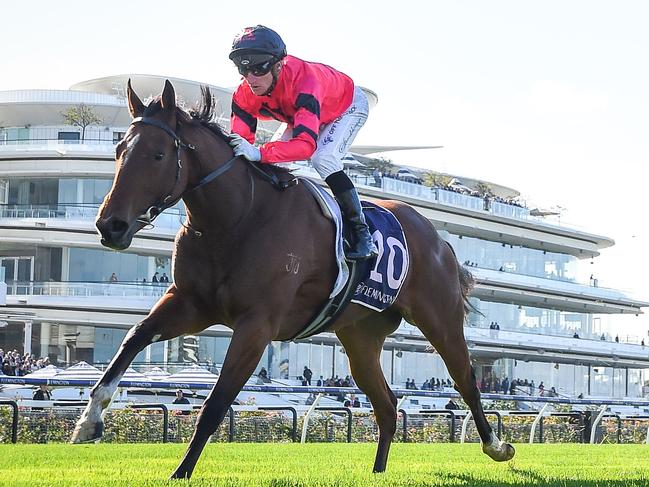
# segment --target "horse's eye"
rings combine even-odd
[[[154,158],[159,161],[163,159],[164,157],[164,153],[160,152],[160,153],[155,154]]]

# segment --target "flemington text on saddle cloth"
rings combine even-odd
[[[409,267],[409,256],[407,244],[401,225],[394,215],[389,210],[363,200],[363,210],[373,239],[379,252],[378,257],[368,260],[367,276],[358,284],[351,302],[362,305],[379,312],[389,308],[397,298],[407,275]]]

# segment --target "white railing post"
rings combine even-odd
[[[305,415],[303,422],[303,426],[301,436],[301,444],[305,443],[309,419],[311,415],[317,406],[319,402],[324,395],[323,393],[318,393],[314,401],[309,409]]]
[[[541,420],[546,410],[550,405],[550,403],[545,403],[543,407],[539,411],[537,416],[533,422],[531,428],[529,443],[531,444],[534,442],[535,430],[537,425]]]
[[[468,413],[463,421],[462,425],[460,442],[462,445],[465,441],[466,432],[468,425],[468,423],[472,416],[472,412],[468,410]]]
[[[606,411],[608,407],[607,405],[602,405],[601,407],[598,415],[594,421],[591,425],[591,428],[590,443],[593,444],[595,443],[596,430],[597,426],[600,422]]]
[[[402,407],[403,403],[407,400],[409,396],[405,395],[399,399],[399,400],[396,406],[397,413]]]

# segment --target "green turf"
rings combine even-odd
[[[170,482],[171,485],[211,486],[325,487],[371,486],[521,486],[538,485],[561,486],[649,486],[649,445],[516,445],[517,454],[514,460],[505,464],[494,462],[484,455],[477,444],[393,444],[387,473],[375,475],[370,473],[375,451],[374,444],[211,444],[206,448],[190,482],[182,481]],[[0,445],[0,486],[151,486],[166,485],[166,479],[176,466],[185,449],[185,444],[127,444],[70,445],[64,444],[34,445]]]

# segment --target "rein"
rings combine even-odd
[[[178,197],[174,199],[173,195],[180,179],[182,164],[180,153],[181,149],[186,149],[192,151],[196,151],[196,146],[184,143],[170,126],[156,119],[148,117],[138,117],[133,119],[131,125],[138,123],[154,126],[160,129],[173,138],[176,148],[177,163],[176,178],[174,184],[170,193],[163,198],[161,202],[148,208],[145,213],[138,216],[136,220],[144,225],[153,227],[153,222],[157,216],[167,209],[173,206],[185,195],[213,181],[232,168],[239,156],[235,156],[230,159],[206,175],[194,186],[183,190]],[[275,188],[279,190],[284,190],[299,183],[296,177],[288,181],[281,181],[276,174],[267,172],[258,164],[252,162],[244,158],[244,160]],[[203,232],[194,231],[199,237]]]

